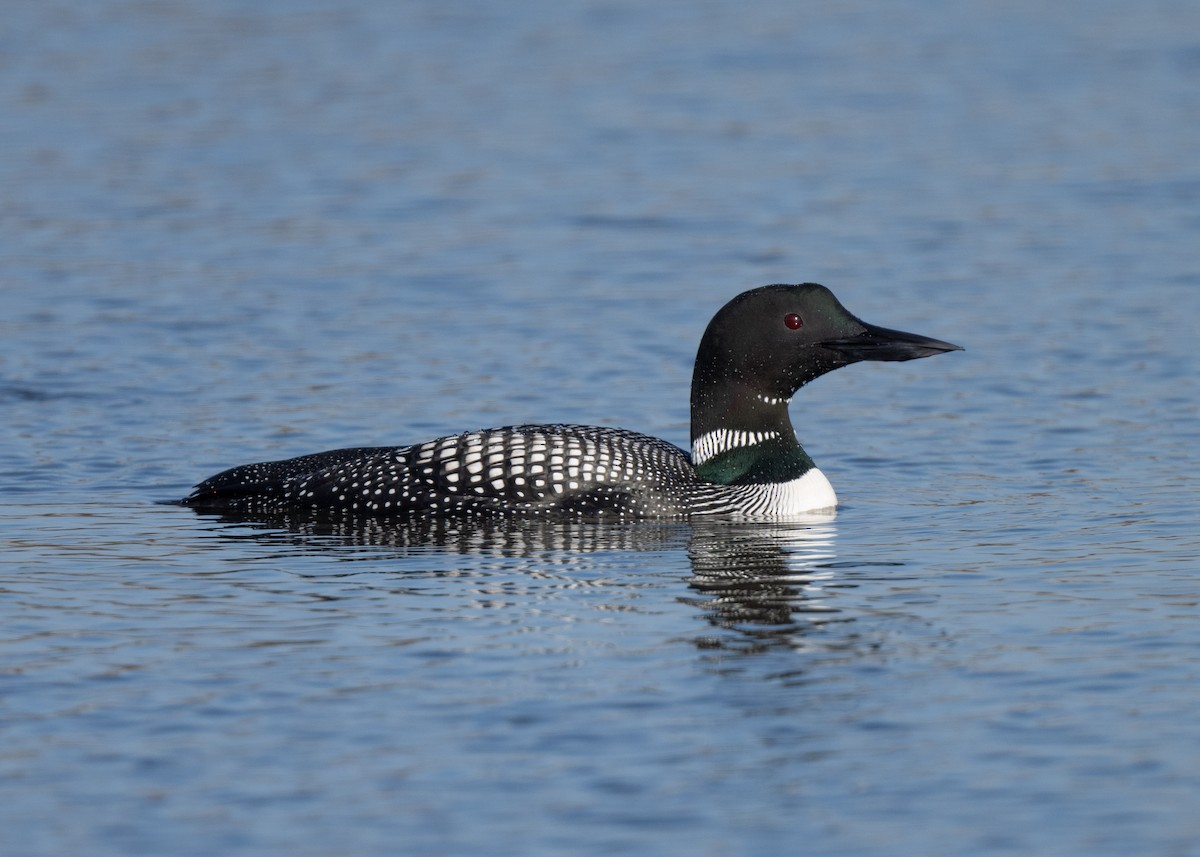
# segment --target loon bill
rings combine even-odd
[[[283,460],[233,467],[202,482],[180,504],[201,510],[248,513],[337,513],[414,520],[451,518],[654,519],[720,515],[772,518],[833,509],[838,503],[831,484],[798,443],[787,409],[792,396],[804,385],[827,372],[860,361],[904,361],[961,349],[958,345],[865,323],[846,310],[827,287],[809,283],[765,286],[739,294],[716,313],[702,337],[696,358],[691,389],[691,455],[660,439],[625,430],[577,425],[521,425],[466,432],[410,446],[341,449]]]

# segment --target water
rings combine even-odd
[[[1200,172],[1200,12],[1189,2],[806,4],[439,3],[16,2],[0,35],[0,411],[0,849],[6,856],[64,854],[847,854],[1200,854],[1200,773],[1197,489]],[[789,523],[322,531],[233,522],[155,503],[232,464],[350,445],[405,443],[483,425],[556,420],[627,426],[686,444],[689,362],[710,313],[744,287],[803,279],[825,282],[863,319],[962,343],[968,351],[905,364],[851,366],[802,390],[791,410],[803,440],[846,504],[836,517]]]

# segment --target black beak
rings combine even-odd
[[[963,350],[961,346],[919,335],[875,326],[863,323],[864,331],[859,334],[843,338],[821,342],[821,346],[839,354],[849,362],[864,361],[904,361],[956,350]]]

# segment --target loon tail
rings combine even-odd
[[[196,485],[191,494],[171,504],[199,508],[222,509],[239,500],[252,497],[266,498],[280,494],[288,483],[303,475],[312,474],[349,462],[353,462],[387,452],[389,448],[346,448],[281,460],[237,466],[223,471]]]

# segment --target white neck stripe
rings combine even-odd
[[[692,445],[692,458],[694,466],[698,466],[718,455],[732,449],[750,446],[780,437],[778,431],[763,431],[759,432],[730,430],[721,428],[707,433],[696,439]]]

